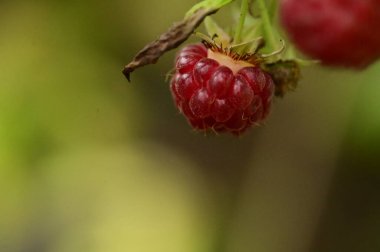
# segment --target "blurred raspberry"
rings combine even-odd
[[[380,57],[380,0],[281,0],[280,7],[281,22],[287,31],[291,39],[301,51],[326,65],[347,67],[360,69],[366,67],[375,61]]]

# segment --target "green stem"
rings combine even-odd
[[[269,16],[268,10],[267,8],[264,0],[257,0],[260,13],[262,21],[264,35],[265,37],[265,39],[272,51],[273,50],[276,48],[277,42],[276,44],[276,39],[272,29],[273,29],[271,23],[271,19]]]
[[[241,39],[245,22],[246,15],[248,14],[249,8],[249,0],[242,0],[240,16],[238,25],[237,29],[235,33],[234,40],[234,44],[238,44],[241,43]]]

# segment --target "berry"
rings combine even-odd
[[[266,118],[269,113],[274,93],[274,84],[270,75],[262,70],[260,67],[243,60],[239,60],[222,50],[208,49],[203,44],[195,44],[183,48],[178,54],[176,60],[176,71],[171,80],[171,92],[176,105],[180,111],[187,119],[192,127],[198,130],[212,130],[218,133],[227,132],[237,135],[239,135],[253,125],[259,124]]]
[[[282,0],[280,7],[281,22],[287,31],[291,39],[302,52],[318,60],[327,65],[348,67],[361,69],[364,68],[380,58],[380,33],[378,32],[380,25],[380,0],[374,0],[286,0]]]

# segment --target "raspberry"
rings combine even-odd
[[[286,0],[282,0],[280,8],[281,22],[287,31],[291,39],[301,51],[327,65],[348,67],[361,69],[364,68],[380,58],[380,34],[378,30],[380,26],[380,0],[374,0]]]
[[[259,67],[245,61],[234,59],[225,52],[208,49],[203,44],[194,44],[183,48],[178,54],[176,60],[176,71],[171,81],[171,92],[176,105],[180,111],[187,119],[192,127],[198,130],[212,130],[218,133],[227,132],[231,133],[235,135],[239,135],[253,125],[259,124],[266,118],[269,113],[274,93],[274,84],[270,75],[265,72]]]

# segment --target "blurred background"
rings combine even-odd
[[[156,64],[137,71],[132,75],[132,83],[127,82],[121,72],[123,67],[142,46],[154,39],[175,21],[180,19],[196,0],[166,0],[54,1],[0,0],[0,252],[151,252],[293,252],[380,251],[380,63],[360,73],[317,67],[304,68],[302,80],[297,91],[277,100],[272,113],[265,126],[253,130],[241,137],[206,135],[192,131],[173,105],[165,75],[171,69],[175,52],[168,53]],[[221,11],[216,17],[224,20],[229,11]]]

